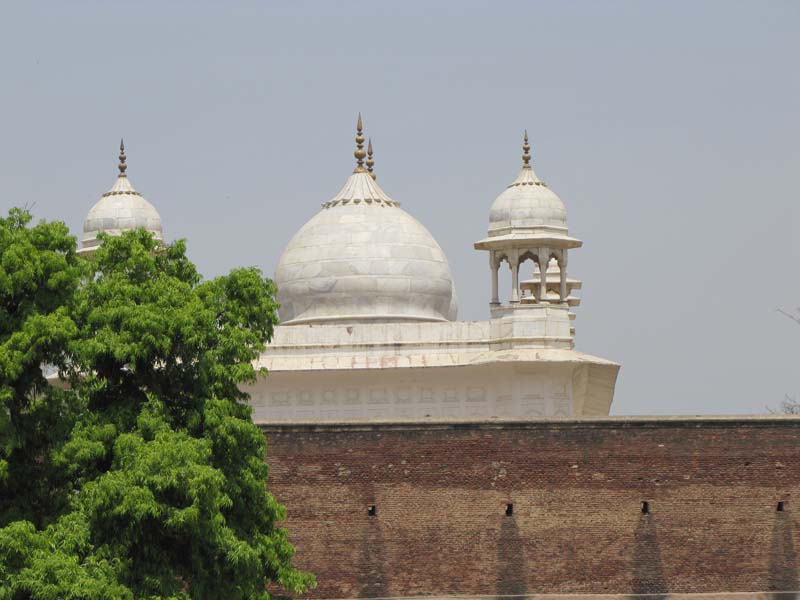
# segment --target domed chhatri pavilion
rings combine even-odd
[[[142,227],[151,233],[158,240],[163,240],[161,220],[157,210],[138,192],[133,187],[126,174],[127,168],[124,141],[120,141],[119,175],[111,189],[102,195],[100,199],[90,210],[84,222],[82,247],[80,253],[89,253],[101,243],[97,238],[98,233],[103,232],[112,235],[118,235],[122,232]]]

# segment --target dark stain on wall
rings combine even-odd
[[[634,594],[657,594],[656,598],[661,597],[667,593],[667,584],[664,576],[661,552],[659,547],[655,515],[651,514],[641,514],[634,533],[634,554],[632,559],[633,569],[633,578],[630,591]]]
[[[793,526],[789,511],[782,506],[782,510],[775,512],[770,553],[769,572],[769,591],[782,592],[775,597],[779,600],[796,600],[795,591],[800,590],[800,580],[798,576],[798,559],[793,540]]]
[[[528,594],[527,580],[529,576],[528,567],[524,551],[524,545],[514,516],[507,516],[502,518],[498,544],[497,559],[497,595],[501,596],[516,595],[523,596]]]
[[[360,551],[360,559],[358,589],[358,598],[386,598],[391,596],[386,568],[387,568],[387,556],[381,524],[377,516],[370,518],[371,522],[363,530]]]

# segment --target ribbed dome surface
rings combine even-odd
[[[350,176],[341,191],[299,230],[289,243],[280,259],[276,273],[281,321],[286,324],[360,322],[430,321],[455,320],[457,311],[454,286],[448,262],[441,248],[425,227],[407,213],[381,189],[368,173],[356,172]]]
[[[104,194],[101,198],[90,210],[84,223],[83,230],[83,249],[99,246],[96,234],[103,232],[113,235],[119,235],[123,232],[142,227],[151,232],[156,240],[163,240],[162,226],[160,217],[154,206],[150,203],[135,190],[126,176],[120,175],[111,190]]]
[[[494,202],[490,210],[489,235],[502,235],[514,230],[525,230],[544,229],[566,234],[567,228],[567,218],[565,206],[558,196],[547,187],[536,175],[531,167],[527,166],[522,169],[516,180],[503,191]]]

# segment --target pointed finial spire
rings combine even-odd
[[[524,135],[523,152],[522,159],[523,157],[524,168],[530,168],[530,146],[528,142],[528,137],[527,130],[525,130]]]
[[[372,142],[371,144],[371,137],[368,141],[367,153],[367,157],[366,164],[368,172],[375,181],[377,177],[373,171],[374,164]]]
[[[364,159],[366,155],[363,146],[364,139],[362,131],[363,129],[361,114],[359,111],[357,126],[357,134],[355,140],[356,140],[357,148],[354,153],[354,155],[357,161],[357,166],[353,173],[365,172],[364,165]]]
[[[119,167],[119,177],[126,177],[126,171],[127,167],[126,162],[126,156],[124,148],[124,141],[122,138],[120,144],[119,164],[118,169]]]

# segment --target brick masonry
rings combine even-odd
[[[261,425],[269,442],[270,488],[288,510],[287,529],[297,550],[296,565],[316,573],[319,585],[312,598],[354,598],[429,595],[530,595],[543,593],[650,594],[706,592],[750,592],[800,589],[800,418],[749,418],[706,418],[559,420],[528,422],[290,425]],[[647,501],[650,514],[643,514],[642,503]]]

